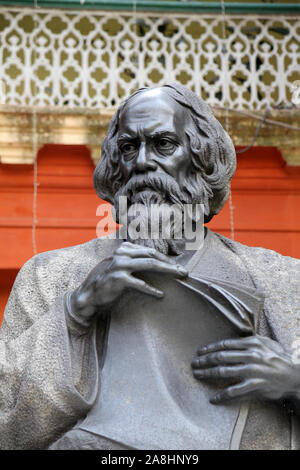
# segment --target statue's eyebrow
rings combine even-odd
[[[121,134],[118,138],[118,141],[129,140],[135,140],[137,137],[127,133],[125,133]]]
[[[150,137],[155,139],[160,138],[166,137],[170,137],[176,140],[177,142],[178,138],[178,134],[172,131],[156,131],[158,132],[154,132]]]
[[[155,131],[155,132],[148,135],[146,136],[149,138],[155,140],[161,138],[168,137],[178,141],[178,136],[176,132],[165,130],[167,131]],[[130,141],[134,141],[138,139],[139,137],[139,132],[136,134],[122,133],[118,138],[118,143],[121,143],[125,141],[127,142]]]

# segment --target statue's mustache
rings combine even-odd
[[[137,193],[147,190],[151,190],[161,195],[167,201],[174,203],[181,203],[186,202],[186,196],[175,179],[171,176],[167,174],[153,173],[151,174],[142,174],[131,177],[127,183],[116,193],[115,197],[126,196],[129,201],[135,201]]]

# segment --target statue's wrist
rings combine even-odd
[[[67,293],[65,296],[65,307],[67,324],[70,330],[78,334],[84,334],[88,332],[91,326],[93,318],[95,313],[93,308],[81,305],[77,302],[77,298],[75,294],[76,291],[72,293]]]
[[[88,301],[86,294],[81,292],[80,287],[74,290],[70,295],[69,299],[70,305],[71,310],[74,316],[83,319],[83,321],[88,321],[95,315],[96,311],[96,307],[89,302]]]
[[[287,380],[287,384],[288,382],[290,383],[289,390],[287,390],[284,394],[282,398],[294,402],[300,410],[300,366],[296,367],[299,370],[293,370],[292,375],[292,380]],[[297,379],[299,376],[299,380]]]

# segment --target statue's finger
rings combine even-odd
[[[236,339],[227,339],[223,340],[200,347],[197,351],[197,355],[201,355],[217,351],[224,350],[245,350],[254,345],[255,344],[254,335],[249,337]]]
[[[236,399],[244,398],[252,396],[257,394],[261,389],[263,381],[259,379],[252,379],[245,381],[227,388],[224,391],[220,392],[210,399],[211,404],[217,404]]]
[[[162,253],[161,253],[153,248],[141,247],[137,245],[130,244],[131,246],[120,247],[117,252],[122,255],[128,256],[132,258],[143,258],[147,257],[152,258],[171,264],[176,264],[176,260],[173,258],[169,256],[167,256]]]
[[[162,291],[151,286],[142,280],[136,278],[128,275],[125,282],[125,287],[134,289],[138,291],[146,294],[151,295],[157,298],[162,298],[164,294]]]
[[[141,271],[152,271],[162,273],[167,273],[176,275],[182,277],[187,276],[188,272],[180,265],[175,265],[168,263],[163,262],[155,259],[145,258],[129,259],[131,258],[120,257],[114,264],[114,269],[128,270],[132,272]]]
[[[210,368],[202,369],[194,369],[193,372],[194,377],[200,380],[202,379],[227,378],[239,378],[241,379],[249,377],[250,373],[249,366],[243,366],[219,366]]]
[[[207,368],[208,366],[212,366],[222,364],[234,364],[255,363],[260,361],[257,354],[249,352],[247,351],[219,351],[202,355],[194,358],[191,364],[193,368]]]

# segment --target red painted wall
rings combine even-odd
[[[235,240],[250,246],[260,246],[271,249],[292,257],[300,258],[300,220],[299,216],[300,198],[300,167],[287,167],[280,153],[276,148],[268,147],[256,147],[238,157],[238,165],[236,173],[232,181],[232,195],[234,211]],[[228,202],[222,212],[211,221],[210,228],[230,237],[230,224],[229,205]]]
[[[257,147],[239,156],[237,171],[232,183],[232,192],[234,223],[234,235],[236,240],[249,245],[271,248],[283,254],[300,258],[300,220],[298,213],[300,202],[300,168],[287,168],[277,148]],[[38,223],[36,233],[36,240],[38,252],[74,245],[96,237],[96,226],[100,219],[96,215],[96,209],[100,202],[93,189],[92,178],[94,167],[87,148],[83,146],[70,146],[46,145],[38,154],[38,178],[37,215]],[[26,165],[0,165],[0,318],[15,276],[20,267],[33,255],[32,230],[33,186],[33,167]],[[231,237],[229,203],[209,225],[210,228],[227,236]]]

